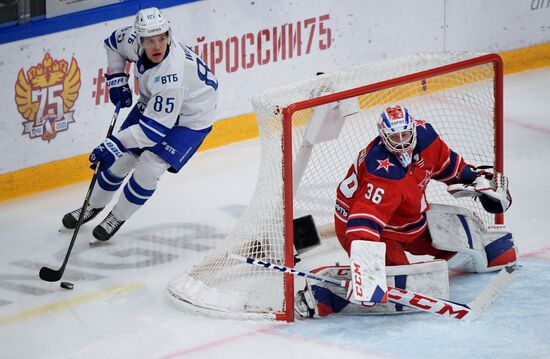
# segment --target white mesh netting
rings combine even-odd
[[[234,253],[280,264],[284,264],[284,229],[282,132],[283,128],[281,109],[291,104],[323,95],[339,92],[443,66],[479,56],[471,53],[438,53],[416,55],[363,65],[346,70],[323,75],[309,80],[267,90],[253,98],[253,104],[260,132],[261,152],[260,170],[253,198],[236,227],[219,248],[188,272],[174,277],[168,286],[168,296],[173,302],[198,310],[217,314],[235,313],[239,316],[252,316],[271,317],[285,311],[283,274],[237,262],[226,257],[226,253]],[[329,225],[333,222],[334,203],[336,187],[357,155],[377,134],[376,123],[383,108],[389,104],[399,103],[408,107],[413,117],[430,122],[450,147],[469,163],[477,165],[495,165],[495,72],[492,62],[365,94],[355,98],[360,108],[358,113],[346,117],[343,128],[337,139],[315,145],[297,191],[294,194],[294,219],[310,213],[318,226]],[[428,201],[463,206],[473,211],[486,223],[493,223],[493,217],[485,213],[478,204],[470,199],[457,200],[448,195],[443,184],[432,182],[427,189]],[[312,112],[310,108],[295,113],[292,119],[292,143],[294,160],[299,150]]]

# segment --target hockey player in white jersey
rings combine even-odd
[[[128,61],[135,63],[135,73],[138,79],[140,96],[116,135],[111,135],[92,151],[89,161],[100,166],[95,187],[84,215],[83,223],[90,221],[108,204],[127,176],[133,171],[113,209],[101,223],[94,228],[92,236],[101,241],[107,241],[119,230],[123,223],[149,199],[156,189],[158,180],[165,171],[177,173],[193,155],[211,130],[216,111],[218,82],[215,76],[203,62],[191,49],[180,44],[173,37],[169,22],[157,8],[146,8],[137,13],[134,25],[116,30],[105,41],[109,70],[106,81],[112,104],[121,103],[121,107],[132,107],[132,95],[124,69]],[[80,208],[65,215],[62,222],[66,228],[75,228],[80,214]]]

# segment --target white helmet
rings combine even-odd
[[[407,167],[412,161],[413,151],[416,145],[417,140],[416,135],[416,126],[415,121],[409,113],[408,109],[400,105],[396,105],[386,108],[381,115],[381,119],[378,124],[379,135],[384,145],[388,151],[395,155],[403,167]]]
[[[135,32],[141,43],[141,38],[144,37],[154,36],[168,32],[168,35],[171,39],[171,31],[169,22],[163,14],[155,7],[139,10],[135,17],[134,28]]]

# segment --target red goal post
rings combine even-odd
[[[383,107],[392,103],[401,103],[409,108],[413,116],[430,122],[451,148],[464,157],[467,162],[477,165],[493,165],[497,171],[503,172],[503,62],[497,54],[482,55],[467,53],[437,53],[416,55],[369,64],[320,76],[316,78],[264,91],[253,99],[259,127],[262,156],[256,189],[249,206],[238,224],[223,243],[190,271],[175,277],[168,285],[168,298],[179,306],[209,315],[251,318],[270,318],[289,321],[294,319],[294,280],[292,276],[250,266],[228,259],[227,253],[266,260],[275,264],[294,267],[293,219],[305,214],[312,214],[318,226],[331,226],[336,186],[361,149],[377,135],[375,124]],[[503,215],[493,216],[483,212],[471,199],[453,199],[441,185],[430,183],[427,190],[428,202],[446,203],[463,206],[473,211],[486,225],[503,223]],[[313,124],[334,109],[340,110],[342,120],[335,126],[334,133],[325,133]],[[349,111],[349,103],[358,108]]]

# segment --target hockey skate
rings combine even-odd
[[[106,218],[98,225],[93,229],[93,235],[97,240],[102,241],[108,241],[120,228],[125,221],[120,221],[110,212]]]
[[[81,207],[77,209],[68,213],[63,217],[62,222],[63,226],[68,229],[74,229],[78,222],[81,211]],[[88,206],[85,211],[84,218],[82,224],[86,223],[90,221],[96,217],[104,208],[92,208]]]

